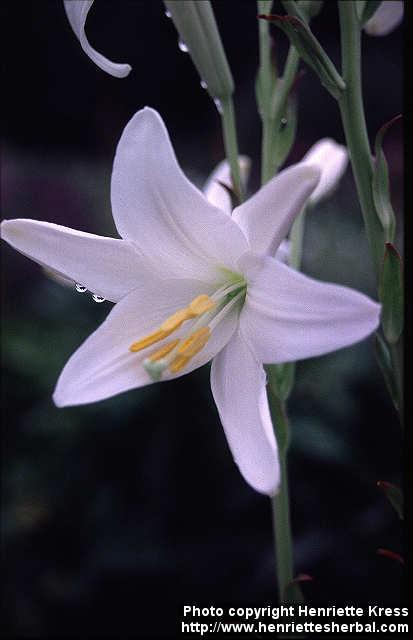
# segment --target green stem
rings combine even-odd
[[[275,550],[279,596],[280,603],[285,602],[286,588],[292,581],[294,576],[293,565],[292,535],[291,530],[289,500],[287,456],[289,441],[289,426],[285,403],[279,399],[272,389],[269,394],[270,405],[274,421],[276,434],[279,450],[281,481],[279,492],[271,500],[273,519],[273,526],[275,538]]]
[[[342,74],[346,87],[339,100],[339,105],[348,148],[367,235],[376,272],[378,273],[382,261],[384,244],[383,234],[379,220],[376,214],[372,192],[372,174],[373,170],[372,159],[365,118],[362,95],[361,72],[361,32],[356,10],[356,3],[352,0],[338,2],[340,18],[342,63]]]
[[[240,204],[243,200],[244,196],[239,165],[239,156],[235,120],[235,116],[232,95],[221,99],[218,107],[221,115],[224,143],[227,160],[228,160],[231,170],[232,183],[235,194]]]

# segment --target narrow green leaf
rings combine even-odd
[[[399,401],[397,385],[392,365],[391,358],[387,345],[379,333],[375,333],[375,345],[376,357],[383,375],[385,382],[394,405],[398,412],[400,408],[400,401]]]
[[[303,59],[316,73],[319,77],[324,87],[338,100],[345,88],[345,83],[329,57],[304,21],[292,15],[283,16],[277,15],[259,15],[260,18],[271,21],[284,31]]]
[[[390,503],[396,511],[400,519],[404,520],[404,503],[403,494],[400,488],[393,484],[385,481],[378,481],[377,486],[382,489]]]
[[[362,27],[373,15],[382,3],[381,0],[367,0],[364,4],[364,6],[361,14],[360,21]]]
[[[372,186],[373,198],[377,214],[385,232],[385,237],[386,241],[392,242],[395,234],[395,215],[391,204],[389,175],[387,162],[382,148],[384,136],[390,126],[401,118],[400,114],[381,127],[376,136],[375,143],[375,160],[373,170]]]
[[[381,320],[384,334],[388,342],[392,344],[397,342],[403,329],[403,308],[404,304],[403,295],[403,271],[401,258],[395,246],[391,242],[386,242],[385,246],[385,250],[379,288],[379,295],[382,305],[382,315]]]

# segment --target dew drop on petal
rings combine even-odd
[[[79,293],[85,293],[87,291],[87,287],[79,283],[76,283],[75,286],[75,290]]]
[[[218,98],[214,98],[214,102],[217,109],[218,113],[222,114],[223,112],[223,110],[221,102]]]
[[[181,39],[179,39],[178,42],[178,47],[181,52],[188,53],[188,48],[185,42]]]
[[[206,82],[203,80],[201,80],[200,85],[203,89],[207,90],[208,86]]]
[[[105,298],[96,294],[92,294],[92,300],[97,303],[101,303],[105,301]]]

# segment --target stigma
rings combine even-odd
[[[162,341],[164,343],[146,357],[143,362],[143,366],[154,382],[160,379],[167,368],[171,374],[176,374],[183,370],[204,347],[208,342],[212,332],[221,321],[241,299],[245,298],[246,284],[242,278],[222,286],[211,296],[204,294],[196,296],[186,307],[178,310],[166,319],[157,329],[130,345],[129,350],[134,353],[139,352]],[[188,323],[188,330],[184,336],[166,341],[164,340],[181,328],[184,323]]]

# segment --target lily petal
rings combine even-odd
[[[233,218],[239,225],[248,239],[252,252],[259,254],[274,255],[281,242],[286,236],[295,218],[301,211],[306,201],[314,190],[320,178],[320,170],[316,167],[300,163],[288,168],[272,179],[247,201],[235,209],[233,213]]]
[[[234,268],[238,257],[247,250],[247,242],[242,232],[231,218],[208,203],[204,196],[185,176],[179,167],[165,126],[159,114],[151,108],[145,108],[135,114],[124,130],[117,148],[112,176],[112,208],[116,225],[121,236],[133,241],[148,258],[156,258],[157,263],[164,266],[165,272],[171,277],[202,277],[207,281],[211,281],[211,265],[223,264],[229,268]]]
[[[348,346],[361,340],[374,331],[379,324],[380,306],[368,297],[350,288],[314,280],[288,267],[275,259],[267,257],[250,256],[243,259],[243,267],[248,283],[248,290],[246,302],[240,316],[240,325],[247,338],[252,345],[258,358],[265,363],[279,363],[317,356]]]
[[[14,219],[1,222],[1,237],[19,252],[35,261],[43,267],[50,269],[58,276],[86,286],[91,291],[115,303],[137,286],[137,280],[142,278],[146,268],[146,264],[136,251],[132,244],[123,240],[99,236],[75,230],[56,224],[27,219]]]
[[[64,6],[68,19],[73,30],[80,42],[81,46],[84,51],[98,67],[115,77],[122,78],[128,75],[132,67],[128,64],[115,63],[105,57],[91,46],[85,34],[85,24],[88,13],[93,3],[93,0],[64,0]]]
[[[262,365],[257,359],[240,333],[237,333],[213,361],[211,372],[211,388],[231,451],[243,477],[254,489],[264,494],[273,495],[277,490],[280,479],[280,474],[277,450],[266,394],[266,376]]]
[[[302,163],[317,166],[321,172],[321,177],[319,182],[309,199],[309,203],[313,205],[317,203],[331,194],[338,184],[346,169],[348,162],[348,153],[346,147],[338,144],[332,139],[326,138],[320,140],[312,146],[303,158]]]
[[[231,171],[230,166],[227,160],[222,160],[216,167],[209,177],[204,187],[204,194],[208,201],[214,206],[220,209],[229,215],[232,213],[232,205],[231,198],[227,190],[220,183],[224,184],[231,189],[233,185],[232,184]],[[251,162],[247,156],[239,156],[239,164],[241,176],[241,180],[244,185],[247,183],[250,170]]]
[[[53,396],[55,403],[59,407],[84,404],[101,400],[134,388],[144,386],[153,382],[143,366],[144,359],[164,343],[155,345],[138,353],[131,353],[129,349],[132,343],[153,331],[168,317],[180,308],[186,307],[193,298],[203,292],[209,294],[213,292],[207,288],[200,289],[200,282],[191,280],[159,280],[153,275],[140,281],[137,288],[115,305],[102,325],[87,339],[69,359],[60,376]],[[175,374],[165,372],[164,380],[179,377],[208,362],[230,339],[237,326],[237,314],[229,314],[214,330],[208,343],[193,359],[186,368]],[[171,337],[182,337],[183,333],[188,330],[185,325]]]
[[[364,26],[366,33],[373,36],[383,36],[388,34],[396,28],[401,22],[403,18],[404,8],[404,4],[402,0],[384,0],[373,15]]]

